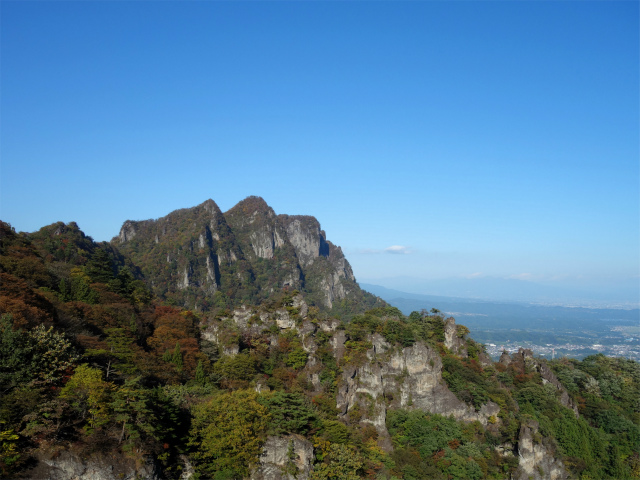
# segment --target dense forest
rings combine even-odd
[[[0,223],[0,472],[4,478],[65,478],[51,474],[65,457],[86,465],[109,457],[114,478],[201,479],[283,478],[356,479],[640,478],[640,365],[633,361],[596,355],[580,361],[564,359],[546,363],[525,350],[493,363],[465,328],[434,309],[406,315],[365,293],[343,294],[328,305],[311,273],[314,268],[329,269],[329,260],[314,267],[308,258],[291,264],[296,253],[289,243],[268,259],[248,253],[251,233],[241,220],[251,213],[238,208],[229,217],[242,240],[223,246],[245,260],[220,273],[210,302],[203,308],[201,283],[182,290],[150,280],[148,271],[171,268],[171,263],[157,264],[155,258],[169,258],[173,252],[160,241],[156,255],[142,250],[141,242],[120,250],[115,242],[96,243],[74,224],[54,224],[32,234],[16,233],[7,223]],[[284,281],[293,272],[303,272],[294,286]]]

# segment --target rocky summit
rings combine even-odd
[[[216,307],[235,307],[243,304],[258,305],[284,288],[300,291],[309,304],[325,311],[353,311],[382,304],[381,300],[361,290],[340,247],[331,243],[315,218],[311,216],[276,215],[262,198],[251,196],[224,213],[212,199],[195,207],[177,210],[157,220],[126,221],[111,243],[140,267],[145,278],[156,294],[176,305],[200,311],[206,311]]]

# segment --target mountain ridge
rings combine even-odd
[[[309,303],[325,311],[354,309],[359,303],[371,307],[380,301],[360,289],[341,248],[328,241],[317,219],[311,216],[277,214],[261,197],[249,196],[223,214],[214,201],[210,199],[195,207],[176,210],[156,220],[125,221],[118,236],[112,238],[111,243],[138,264],[155,293],[176,304],[199,310],[237,306],[243,303],[258,304],[274,293],[276,288],[289,288],[301,291]]]

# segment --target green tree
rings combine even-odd
[[[28,331],[13,330],[11,315],[3,315],[0,319],[0,388],[5,392],[18,385],[47,385],[58,384],[67,370],[73,367],[77,358],[71,343],[64,334],[53,331],[52,327],[47,328],[43,325],[39,325],[33,329]]]
[[[256,372],[255,360],[247,354],[242,353],[234,356],[224,356],[214,364],[214,370],[223,380],[230,381],[246,381],[252,379]]]
[[[91,279],[82,268],[76,267],[71,270],[71,277],[68,284],[61,281],[60,288],[63,301],[78,301],[90,304],[94,304],[98,302],[99,298],[97,292],[90,287]],[[65,293],[63,292],[63,286]]]
[[[123,267],[114,278],[109,281],[109,286],[112,291],[124,297],[129,298],[135,289],[134,284],[135,278],[128,267]]]
[[[80,414],[82,419],[86,421],[85,430],[90,433],[99,428],[107,424],[110,420],[110,407],[112,384],[104,381],[100,370],[84,365],[79,365],[76,370],[60,393],[60,397],[69,399],[74,409]]]
[[[194,408],[192,426],[188,443],[194,451],[193,456],[197,463],[195,468],[206,478],[214,478],[222,472],[229,472],[238,477],[248,476],[251,467],[257,463],[265,437],[271,413],[258,401],[259,395],[253,390],[237,390],[216,395],[207,402]]]
[[[111,367],[122,374],[129,375],[134,374],[137,370],[133,362],[134,354],[133,345],[135,340],[130,337],[127,330],[123,328],[113,328],[104,330],[108,336],[106,341],[109,347],[109,352]],[[110,368],[107,368],[107,373],[106,378],[109,379]]]
[[[13,329],[11,316],[6,314],[0,317],[0,387],[4,393],[21,383],[25,383],[31,379],[31,374],[28,361],[29,355],[29,348],[26,344],[24,334],[19,331]]]
[[[57,384],[62,378],[64,373],[73,366],[78,357],[75,353],[70,341],[63,333],[55,332],[52,327],[47,328],[43,325],[39,325],[27,333],[28,340],[31,359],[31,370],[33,374],[35,382],[43,384]]]
[[[17,446],[19,437],[14,431],[13,429],[9,429],[5,430],[4,422],[0,422],[0,473],[3,478],[12,473],[16,463],[20,457],[20,453]]]
[[[308,356],[307,351],[306,353],[302,347],[295,347],[288,355],[285,361],[287,365],[297,370],[303,368],[307,362]]]
[[[107,252],[102,248],[96,248],[92,256],[87,263],[86,272],[93,282],[103,283],[106,284],[114,278],[113,269],[113,264]]]
[[[201,384],[205,384],[206,382],[206,378],[203,365],[201,360],[199,360],[197,365],[195,373],[195,379],[197,383]]]
[[[179,372],[180,371],[181,371],[183,367],[183,358],[179,342],[177,342],[175,346],[174,351],[171,358],[171,362],[175,365]]]
[[[148,437],[155,438],[155,426],[158,420],[156,417],[151,404],[150,391],[144,389],[138,384],[138,379],[129,380],[122,386],[118,388],[113,392],[112,397],[111,408],[114,414],[115,421],[121,424],[121,429],[119,437],[119,443],[125,443],[130,448],[134,445],[142,442]]]
[[[297,393],[286,393],[283,391],[275,391],[277,392],[260,397],[259,401],[267,408],[271,415],[271,421],[269,427],[269,434],[274,435],[281,435],[289,433],[307,434],[317,420],[317,416],[305,400],[303,396]]]
[[[358,480],[362,478],[360,474],[364,464],[361,456],[354,447],[341,444],[330,444],[323,463],[315,466],[310,480]]]

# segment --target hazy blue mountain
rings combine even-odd
[[[435,308],[461,319],[464,324],[470,327],[501,328],[525,328],[530,327],[556,329],[561,328],[572,329],[577,327],[576,322],[582,326],[601,323],[608,320],[636,321],[640,322],[640,309],[592,308],[537,305],[524,302],[502,302],[481,300],[468,298],[427,295],[404,292],[370,284],[360,283],[361,288],[380,297],[398,308],[407,315],[415,310]]]
[[[541,303],[571,306],[580,306],[637,308],[640,304],[640,284],[638,279],[627,279],[611,283],[572,285],[559,282],[555,284],[541,283],[520,279],[491,277],[451,278],[432,280],[409,277],[394,277],[373,280],[361,279],[366,284],[383,285],[388,288],[410,293],[437,296],[468,298],[479,300]]]
[[[380,297],[407,315],[414,311],[435,308],[455,318],[470,329],[474,339],[486,344],[497,344],[496,348],[488,352],[494,356],[499,354],[501,348],[515,348],[522,345],[533,349],[539,355],[550,354],[552,350],[559,354],[579,358],[602,351],[609,355],[640,358],[640,309],[598,308],[572,307],[534,304],[523,302],[499,302],[457,297],[426,295],[404,292],[370,284],[360,283],[361,288]]]

